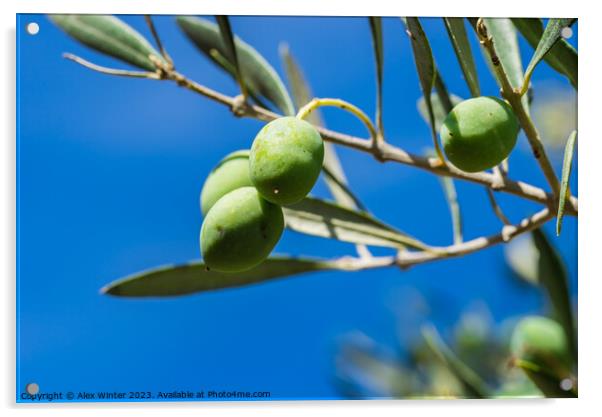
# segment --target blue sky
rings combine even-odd
[[[166,82],[117,78],[94,73],[60,57],[66,50],[106,66],[125,67],[72,41],[41,15],[21,15],[18,20],[18,339],[17,390],[32,382],[38,383],[43,391],[121,391],[226,390],[271,391],[273,399],[320,399],[340,397],[334,381],[334,359],[341,336],[358,329],[392,349],[417,333],[416,322],[432,319],[446,335],[464,310],[480,303],[487,305],[496,323],[514,315],[546,311],[539,292],[510,278],[499,246],[466,257],[421,266],[402,272],[392,269],[352,273],[322,273],[256,286],[171,299],[135,300],[101,296],[98,289],[114,279],[158,265],[188,261],[199,257],[198,234],[202,220],[198,204],[199,191],[208,172],[226,153],[249,146],[262,123],[233,117],[225,107]],[[277,49],[280,41],[287,41],[318,96],[344,98],[374,115],[374,68],[369,28],[366,18],[233,17],[234,32],[256,47],[282,75]],[[449,212],[436,176],[404,166],[378,163],[370,156],[346,149],[338,149],[350,183],[373,215],[430,243],[444,245],[452,242]],[[416,101],[421,95],[408,39],[398,18],[384,18],[385,59],[384,119],[388,141],[416,153],[431,145],[429,130],[416,111]],[[156,18],[157,27],[180,72],[201,83],[234,96],[237,92],[236,84],[193,48],[168,15]],[[483,187],[457,182],[467,238],[497,232],[500,225],[490,209]],[[465,98],[469,95],[441,19],[427,18],[422,20],[449,91]],[[352,245],[286,232],[276,252],[331,257],[355,253]],[[531,158],[523,135],[510,161],[512,177],[545,187],[545,180]],[[576,295],[576,219],[566,217],[562,237],[554,240],[569,264],[573,291]],[[362,125],[345,113],[328,108],[324,113],[329,128],[365,137]],[[506,195],[498,198],[507,215],[516,222],[539,207]],[[542,63],[533,76],[534,87],[569,88],[568,82]],[[484,94],[497,95],[497,89],[478,50],[474,50]],[[430,307],[425,314],[406,301],[409,294],[419,294]],[[123,19],[148,36],[142,16],[128,16]],[[38,36],[26,36],[24,26],[34,20],[42,26]],[[524,66],[533,50],[521,40]],[[327,190],[320,181],[313,192],[326,197]],[[545,226],[551,237],[552,223]]]

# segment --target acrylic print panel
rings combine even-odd
[[[247,401],[382,398],[576,397],[577,189],[576,136],[577,22],[572,19],[490,19],[209,16],[196,17],[56,15],[18,15],[18,187],[17,402],[142,401]]]

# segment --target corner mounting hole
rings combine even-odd
[[[570,39],[573,35],[573,30],[569,27],[564,27],[561,31],[561,36],[565,39]]]
[[[26,385],[26,392],[31,395],[34,395],[38,393],[39,391],[39,385],[36,383],[30,383]]]
[[[39,24],[35,22],[30,22],[32,23],[28,23],[26,27],[26,30],[29,35],[36,35],[38,34],[40,29]]]
[[[573,387],[573,381],[567,377],[560,382],[560,386],[562,390],[567,391],[571,390]]]

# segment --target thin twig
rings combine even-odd
[[[101,67],[74,56],[66,53],[65,57],[81,64],[90,69],[103,73],[112,75],[131,76],[142,78],[171,80],[183,87],[228,107],[239,117],[249,117],[268,122],[282,116],[260,106],[243,104],[242,108],[236,98],[221,93],[197,83],[189,79],[176,71],[168,71],[160,76],[154,73],[147,73],[117,70]],[[378,154],[381,161],[392,161],[425,170],[434,174],[456,178],[494,188],[496,182],[494,175],[486,172],[468,173],[456,168],[450,164],[441,165],[439,158],[430,158],[412,154],[385,141],[379,148]],[[501,187],[496,190],[508,193],[555,208],[557,205],[555,197],[542,189],[523,182],[506,179]],[[321,127],[316,127],[324,139],[333,143],[348,147],[374,155],[374,147],[371,140],[357,137],[334,131]],[[578,199],[573,196],[566,203],[566,214],[574,216],[578,215]]]
[[[75,62],[85,67],[98,72],[109,75],[128,77],[138,78],[159,79],[159,77],[156,73],[152,72],[144,71],[136,71],[117,69],[101,66],[90,62],[80,57],[73,54],[68,53],[64,53],[63,57],[67,59]]]
[[[512,107],[523,129],[532,149],[533,155],[538,162],[555,196],[559,194],[560,184],[549,159],[546,153],[538,131],[522,103],[520,91],[515,91],[510,82],[502,63],[497,54],[493,39],[488,33],[487,28],[482,18],[477,21],[476,29],[481,43],[487,52],[502,87],[502,94],[508,101]]]
[[[502,232],[488,237],[481,237],[459,244],[452,245],[445,248],[438,248],[442,250],[438,252],[413,252],[407,251],[399,253],[397,257],[396,264],[403,268],[440,259],[462,256],[490,247],[497,244],[507,242],[519,235],[537,228],[556,216],[548,207],[531,216],[524,219],[516,225],[507,226],[503,228]]]
[[[501,209],[502,208],[498,205],[492,190],[491,188],[485,187],[490,204],[492,207],[494,212],[504,225],[510,225],[511,223],[507,217],[505,215]]]

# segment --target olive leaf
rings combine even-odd
[[[360,201],[350,190],[340,161],[337,154],[336,149],[332,143],[328,142],[324,142],[324,161],[323,165],[324,179],[334,199],[343,206],[350,208],[359,208],[363,210],[364,208]],[[306,104],[313,98],[313,94],[304,74],[299,64],[292,54],[288,45],[283,43],[279,48],[280,55],[283,62],[288,82],[291,89],[294,102],[296,108],[300,108]],[[306,120],[317,126],[324,126],[320,110],[316,109],[307,116]]]
[[[573,157],[577,134],[577,132],[573,130],[567,141],[564,156],[562,173],[561,186],[559,197],[559,203],[556,227],[556,233],[558,237],[561,232],[562,221],[565,210],[566,199],[570,197],[569,188],[569,181],[571,173]]]
[[[286,115],[294,115],[294,109],[291,99],[282,81],[272,66],[252,47],[235,35],[234,41],[239,62],[240,71],[249,93],[259,104],[264,97]],[[236,70],[233,62],[228,58],[229,54],[220,32],[218,25],[201,18],[185,16],[178,16],[177,23],[184,33],[200,51],[232,76],[236,78]]]
[[[530,44],[536,50],[526,71],[526,78],[529,79],[536,65],[540,62],[542,58],[554,69],[567,77],[572,85],[577,89],[578,58],[577,51],[567,42],[560,36],[563,28],[571,25],[575,19],[550,19],[544,31],[541,19],[535,18],[513,18],[512,22]]]
[[[452,44],[464,76],[466,82],[473,97],[481,96],[478,77],[472,51],[469,43],[463,18],[449,17],[444,19],[443,17],[450,40]]]
[[[294,231],[310,235],[358,244],[397,248],[408,247],[418,249],[425,249],[425,245],[410,236],[395,229],[381,222],[364,212],[355,211],[334,203],[311,197],[307,197],[298,203],[283,207],[285,218],[286,227]]]
[[[576,363],[577,355],[577,342],[575,326],[571,304],[568,279],[568,274],[565,265],[557,251],[551,243],[545,233],[541,229],[537,229],[532,232],[534,245],[539,253],[537,264],[537,275],[539,284],[545,289],[552,306],[554,317],[562,327],[566,335],[572,360]]]
[[[383,44],[382,23],[380,17],[369,17],[369,20],[372,38],[375,59],[376,67],[377,91],[376,116],[378,129],[383,133],[382,92],[383,88],[384,53],[383,50]]]
[[[73,15],[57,14],[48,16],[51,21],[73,38],[83,44],[97,51],[135,66],[150,71],[156,71],[156,66],[148,56],[153,56],[157,59],[164,62],[161,56],[142,35],[117,17],[108,15]]]
[[[431,92],[435,84],[437,73],[430,45],[423,29],[417,17],[406,17],[404,21],[406,25],[408,34],[410,38],[416,67],[427,110],[429,123],[434,145],[438,156],[443,160],[443,156],[439,144],[435,128],[434,115],[431,99]]]
[[[250,285],[272,280],[310,272],[344,269],[339,267],[336,262],[316,259],[288,257],[270,257],[259,265],[247,271],[236,273],[223,273],[207,269],[206,265],[201,261],[196,261],[186,264],[164,266],[137,273],[113,282],[101,289],[101,293],[115,296],[134,297],[161,297],[176,296]]]
[[[445,343],[437,331],[433,326],[424,326],[422,329],[422,335],[427,345],[439,360],[441,361],[463,386],[464,390],[470,398],[490,398],[489,389],[480,376],[473,371],[470,367],[460,360],[457,356]]]
[[[545,396],[549,398],[574,398],[578,396],[574,386],[567,390],[562,389],[562,380],[557,377],[552,371],[546,369],[541,366],[525,360],[520,359],[515,361],[515,366],[521,369]]]
[[[215,16],[227,54],[227,60],[232,63],[233,70],[241,91],[241,93],[246,99],[247,93],[246,85],[245,85],[240,66],[235,45],[234,37],[229,20],[228,16],[222,15]]]
[[[499,59],[508,77],[510,83],[513,88],[521,88],[524,81],[524,76],[522,63],[516,30],[511,20],[507,18],[485,18],[484,20],[489,34],[492,38]],[[490,59],[486,59],[490,69],[496,80],[500,86],[502,86],[493,67]],[[522,98],[523,105],[527,110],[529,107],[528,98],[526,94]]]

